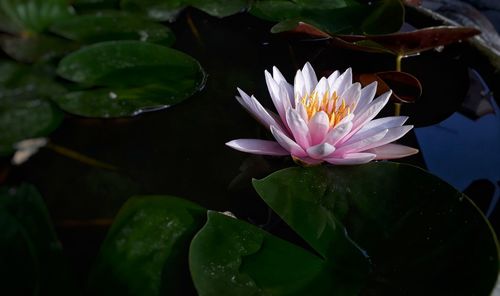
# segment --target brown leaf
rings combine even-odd
[[[442,46],[446,45],[469,38],[480,33],[479,29],[468,27],[444,26],[434,27],[430,27],[409,32],[405,32],[377,35],[331,35],[309,24],[304,23],[300,23],[294,30],[294,32],[304,33],[314,37],[327,38],[331,38],[331,42],[336,45],[362,51],[391,53],[395,55],[410,55]]]
[[[391,97],[395,102],[409,103],[413,103],[422,95],[422,87],[418,79],[412,75],[404,72],[392,71],[388,71],[386,72],[382,72],[365,74],[361,74],[358,79],[361,84],[365,86],[376,80],[378,84],[377,91],[377,96],[390,90],[394,91]]]
[[[299,22],[298,26],[292,31],[298,33],[303,33],[309,35],[313,37],[326,38],[331,38],[333,37],[329,34],[309,24],[303,22]]]
[[[441,27],[431,27],[417,30],[410,32],[406,32],[378,35],[336,35],[335,38],[351,44],[356,47],[360,46],[359,50],[363,50],[366,46],[373,51],[382,51],[384,49],[396,55],[410,55],[446,45],[469,38],[480,33],[479,29],[467,27],[439,26]]]

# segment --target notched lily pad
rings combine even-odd
[[[377,80],[377,96],[391,90],[393,91],[391,99],[397,102],[406,103],[413,103],[422,95],[422,85],[416,77],[408,73],[396,71],[388,71],[386,72],[368,73],[359,75],[358,81],[364,86],[365,86]]]
[[[174,42],[175,38],[172,31],[167,27],[161,24],[156,23],[136,15],[131,15],[119,12],[100,12],[90,15],[84,15],[76,16],[56,23],[49,29],[54,33],[69,39],[85,43],[93,43],[114,40],[137,40],[165,45],[170,45]]]
[[[320,252],[331,229],[329,221],[333,216],[340,221],[353,241],[365,251],[372,264],[372,269],[363,287],[362,295],[429,295],[490,295],[498,278],[499,258],[498,242],[488,221],[473,203],[464,195],[445,182],[416,167],[388,162],[375,162],[369,164],[348,167],[336,166],[321,166],[310,168],[292,168],[281,170],[261,180],[254,181],[254,187],[267,204],[314,248]],[[315,236],[307,235],[313,233],[323,234]],[[332,251],[338,245],[332,243]]]
[[[360,288],[360,282],[341,282],[333,271],[333,263],[288,242],[274,236],[253,225],[219,213],[209,211],[207,223],[195,236],[191,244],[189,259],[191,272],[194,284],[200,296],[237,295],[273,295],[278,296],[293,295],[356,295]]]
[[[86,47],[65,57],[60,63],[57,71],[59,75],[69,80],[79,83],[83,86],[82,90],[53,98],[65,111],[84,116],[110,117],[131,116],[138,114],[147,110],[163,108],[186,99],[204,86],[205,74],[199,63],[188,55],[170,48],[154,44],[137,41],[110,41],[96,44]]]

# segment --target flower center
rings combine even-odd
[[[299,101],[305,108],[309,121],[318,111],[324,111],[327,115],[329,119],[330,126],[333,127],[339,123],[342,119],[349,115],[355,106],[353,106],[354,104],[347,106],[345,100],[343,99],[339,102],[339,98],[335,90],[330,96],[330,92],[325,92],[321,98],[317,91],[315,91],[310,94],[305,94]]]

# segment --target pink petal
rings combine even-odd
[[[367,150],[365,151],[367,152],[376,154],[376,160],[401,158],[415,154],[419,152],[418,149],[402,145],[396,144],[387,144],[382,146],[381,146]]]
[[[351,154],[347,154],[342,158],[325,158],[324,160],[332,164],[339,165],[354,165],[367,163],[374,159],[377,155],[370,153],[349,153]]]
[[[275,120],[276,116],[272,115],[272,112],[267,110],[257,101],[255,97],[249,97],[245,92],[238,88],[239,94],[240,92],[241,97],[236,96],[236,98],[241,105],[252,115],[262,124],[267,128],[272,125],[273,125],[282,130],[283,130],[283,126],[280,122]]]
[[[296,105],[297,107],[298,103],[297,100],[300,100],[305,94],[306,96],[306,88],[303,74],[301,70],[298,70],[296,73],[294,80],[294,96]]]
[[[296,111],[305,122],[308,122],[309,120],[306,108],[305,107],[303,104],[299,103],[296,107],[295,109]]]
[[[280,156],[287,155],[290,153],[287,151],[276,142],[272,141],[263,140],[255,139],[237,139],[226,143],[226,145],[230,147],[239,151],[255,154],[266,155],[275,155]]]
[[[276,128],[273,126],[271,126],[271,132],[279,144],[285,149],[293,156],[301,157],[305,157],[308,155],[307,154],[302,147],[301,147],[295,142],[287,136],[280,130]]]
[[[365,111],[368,105],[372,102],[374,97],[376,93],[377,86],[377,82],[375,81],[363,88],[361,90],[360,98],[357,105],[356,106],[353,111],[354,114],[359,114]]]
[[[290,100],[290,104],[293,106],[295,105],[293,100],[294,98],[293,86],[287,82],[283,75],[282,74],[277,67],[273,67],[273,77],[277,84],[283,87],[286,91]]]
[[[294,139],[301,147],[305,149],[310,146],[310,142],[309,129],[306,123],[298,113],[293,108],[288,108],[286,115],[286,120],[289,127],[293,135]]]
[[[407,120],[409,118],[406,116],[390,116],[392,117],[387,117],[375,119],[367,123],[359,130],[357,134],[376,128],[377,129],[385,129],[403,125]]]
[[[324,141],[334,146],[346,135],[349,133],[353,125],[351,121],[345,121],[347,122],[340,123],[329,131],[326,136]]]
[[[315,72],[310,63],[308,61],[304,66],[302,70],[305,86],[307,93],[312,93],[312,92],[318,83],[317,77]]]
[[[337,150],[334,152],[335,156],[339,156],[350,153],[359,152],[373,147],[369,147],[374,143],[377,143],[382,140],[388,132],[387,128],[375,134],[371,135],[368,137],[360,139],[358,141],[350,143],[345,145],[337,146]]]
[[[285,117],[285,112],[284,105],[282,101],[284,99],[281,94],[280,89],[280,87],[273,78],[270,73],[266,70],[265,73],[266,82],[270,96],[277,111],[283,121],[284,121]]]
[[[341,95],[352,83],[352,72],[351,68],[348,68],[345,72],[340,75],[335,81],[330,91],[334,91],[338,94],[336,95]]]
[[[358,141],[361,139],[369,137],[386,129],[389,129],[400,126],[409,118],[405,116],[395,116],[393,117],[387,117],[373,120],[364,125],[360,130],[351,136],[348,140],[343,143],[345,145]]]
[[[339,76],[339,71],[335,71],[328,77],[327,81],[328,80],[329,89],[332,90],[333,90],[333,86],[336,80]]]
[[[361,90],[361,85],[357,82],[350,86],[344,91],[340,97],[341,99],[345,100],[345,104],[348,106],[352,106],[350,105],[356,106],[360,98]]]
[[[321,98],[322,98],[324,94],[328,91],[328,82],[326,78],[324,77],[322,77],[316,86],[314,91],[317,92],[318,96]]]
[[[348,140],[352,136],[358,131],[367,123],[375,117],[387,103],[392,92],[388,91],[380,96],[371,103],[368,106],[364,112],[359,114],[356,114],[353,120],[353,127],[351,131],[340,143],[341,144]]]
[[[315,145],[322,142],[324,139],[330,127],[329,124],[329,118],[327,114],[323,111],[319,111],[313,116],[309,122],[308,127],[309,125],[309,131],[311,139],[311,145]]]
[[[331,154],[335,151],[335,147],[327,143],[323,143],[307,148],[307,152],[310,157],[314,159],[322,159],[327,156]]]
[[[363,150],[374,148],[390,143],[397,140],[403,136],[413,128],[412,124],[406,126],[396,127],[389,129],[385,136],[381,139],[377,141],[372,143],[364,148]],[[360,151],[362,150],[357,150]]]

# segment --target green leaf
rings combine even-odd
[[[74,291],[66,263],[62,255],[62,247],[58,241],[50,221],[49,215],[41,197],[34,187],[30,185],[22,185],[16,188],[0,188],[0,195],[0,247],[0,290],[3,295],[71,295]]]
[[[130,116],[134,116],[145,112],[158,110],[166,108],[183,100],[186,96],[185,92],[189,93],[191,89],[196,88],[192,81],[183,81],[174,88],[168,86],[156,85],[151,85],[143,87],[126,89],[121,89],[107,88],[101,89],[71,92],[54,97],[54,101],[64,110],[73,114],[82,116],[108,118]]]
[[[191,0],[187,0],[186,3],[199,9],[213,16],[220,17],[224,17],[232,15],[241,12],[245,11],[250,5],[249,0]]]
[[[203,79],[203,72],[198,62],[188,55],[179,51],[159,45],[137,41],[110,41],[96,44],[86,47],[65,57],[59,64],[57,72],[61,76],[69,80],[90,85],[123,86],[141,86],[147,84],[169,84],[174,85],[185,80],[193,80],[197,82],[197,86],[201,86]]]
[[[401,0],[382,0],[375,4],[375,8],[369,15],[361,24],[361,28],[364,34],[379,34],[397,32],[401,27],[404,21],[404,17],[405,13],[404,6]]]
[[[102,246],[95,265],[90,277],[90,290],[92,295],[139,295],[143,296],[152,295],[187,295],[192,286],[189,280],[188,263],[188,247],[191,239],[204,223],[206,210],[186,200],[167,196],[138,196],[130,199],[120,211]]]
[[[53,22],[71,17],[73,11],[66,0],[2,0],[0,3],[0,7],[8,18],[26,30],[33,32],[41,32],[48,28]]]
[[[171,22],[175,20],[177,16],[180,12],[186,5],[184,0],[171,0],[167,1],[163,0],[121,0],[121,7],[125,10],[130,12],[135,13],[141,14],[155,20],[160,21],[167,21]]]
[[[327,265],[322,259],[290,243],[275,237],[252,225],[216,212],[209,211],[207,223],[196,235],[191,244],[189,255],[190,268],[194,284],[200,296],[220,295],[350,295],[341,293],[336,294],[330,279],[331,275]]]
[[[130,15],[118,12],[99,12],[95,14],[78,16],[55,23],[51,28],[52,32],[69,39],[85,43],[93,43],[112,40],[138,40],[161,44],[166,46],[173,44],[175,37],[169,28],[165,26],[134,15]]]
[[[40,61],[45,61],[62,56],[67,53],[76,49],[79,46],[73,42],[54,36],[44,35],[37,35],[15,36],[4,35],[0,37],[0,45],[4,52],[17,61],[28,63],[32,63]]]
[[[441,295],[489,295],[496,281],[499,267],[499,258],[497,242],[493,232],[484,216],[468,198],[444,182],[420,169],[411,166],[387,162],[379,162],[360,166],[344,167],[322,166],[311,168],[290,168],[275,173],[261,180],[254,181],[254,186],[263,199],[296,231],[318,252],[322,253],[329,237],[330,217],[339,219],[354,242],[365,250],[371,261],[373,269],[363,290],[366,295],[389,295],[400,294],[425,295],[430,293]]]
[[[262,0],[256,2],[252,7],[251,13],[267,20],[281,22],[271,29],[275,33],[291,30],[300,22],[309,23],[322,30],[331,34],[338,33],[350,34],[355,33],[363,33],[367,31],[380,34],[393,32],[398,30],[402,24],[404,11],[400,0],[383,0],[375,1],[371,4],[365,4],[361,1],[332,1],[327,4],[323,1],[319,0],[288,1],[284,0]]]
[[[178,14],[187,6],[193,6],[213,16],[220,17],[226,17],[246,10],[250,5],[250,0],[171,0],[167,1],[161,0],[122,0],[122,7],[126,10],[132,12],[139,12],[147,16],[152,19],[160,21],[167,21],[171,22],[175,20]]]
[[[205,76],[203,70],[197,61],[191,57],[179,51],[155,44],[137,41],[111,41],[97,44],[84,48],[65,57],[59,64],[58,73],[64,78],[90,86],[103,86],[104,88],[92,89],[69,93],[65,95],[54,98],[64,110],[78,115],[105,117],[132,116],[148,110],[164,108],[187,98],[203,87]]]
[[[13,151],[13,144],[25,139],[46,136],[58,127],[62,120],[62,112],[51,103],[44,99],[54,94],[65,92],[65,89],[50,79],[50,75],[40,69],[31,69],[28,67],[10,62],[2,62],[0,65],[0,135],[0,155],[7,155]]]

